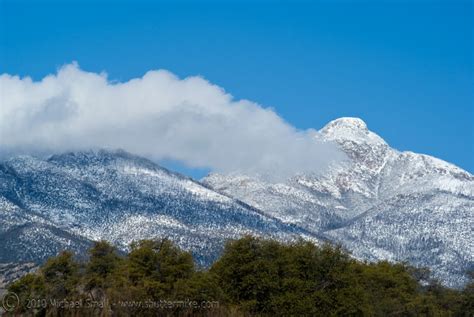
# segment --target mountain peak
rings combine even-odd
[[[90,164],[105,164],[115,162],[119,160],[132,161],[139,163],[143,165],[155,165],[152,162],[142,157],[132,154],[121,149],[93,149],[95,150],[75,151],[67,152],[60,154],[56,154],[51,156],[46,160],[49,162],[65,165]]]
[[[343,117],[331,121],[319,131],[326,139],[338,141],[347,141],[345,140],[353,141],[357,143],[385,144],[385,141],[376,134],[370,131],[367,127],[367,125],[362,119],[353,117]]]
[[[336,119],[329,122],[322,130],[329,129],[342,128],[346,128],[358,130],[368,130],[366,123],[361,119],[356,117],[343,117]]]

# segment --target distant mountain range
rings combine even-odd
[[[362,119],[342,118],[331,122],[320,131],[323,137],[336,142],[349,157],[349,161],[336,164],[323,174],[302,174],[280,183],[269,182],[247,176],[211,174],[200,182],[167,170],[146,159],[121,151],[92,151],[61,154],[44,159],[28,156],[13,157],[0,164],[0,263],[39,263],[63,249],[72,249],[83,255],[93,240],[106,239],[124,250],[134,240],[157,237],[168,237],[184,248],[193,252],[201,265],[207,265],[217,257],[226,240],[248,234],[284,240],[303,238],[318,242],[328,240],[342,243],[357,259],[405,261],[417,266],[428,266],[445,285],[457,287],[466,282],[465,271],[474,268],[474,176],[453,165],[429,156],[407,152],[399,152],[391,148],[377,135],[369,131]]]

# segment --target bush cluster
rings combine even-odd
[[[36,273],[26,275],[9,286],[8,291],[18,296],[20,304],[6,314],[33,316],[474,316],[474,283],[470,283],[462,290],[449,289],[428,278],[427,271],[413,268],[405,264],[385,262],[368,263],[355,260],[339,247],[327,244],[318,246],[303,240],[291,243],[284,243],[247,236],[227,243],[221,257],[208,269],[200,269],[195,266],[192,255],[182,250],[168,239],[146,240],[132,244],[128,254],[122,254],[105,241],[98,242],[90,249],[88,261],[77,261],[72,252],[64,252],[48,260]]]

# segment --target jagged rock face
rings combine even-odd
[[[93,240],[105,239],[112,242],[122,249],[126,249],[132,241],[149,238],[167,237],[174,240],[182,247],[193,252],[202,265],[209,264],[218,254],[226,240],[248,234],[286,240],[302,235],[315,240],[313,235],[265,215],[260,211],[239,201],[216,192],[189,178],[168,171],[145,159],[121,151],[115,152],[99,151],[71,153],[53,156],[46,160],[25,156],[15,157],[0,165],[0,233],[3,244],[0,248],[0,262],[40,261],[65,249],[71,249],[83,255]]]
[[[408,261],[415,266],[428,266],[438,278],[448,285],[459,286],[465,281],[464,272],[474,267],[474,177],[460,168],[430,156],[394,150],[381,138],[369,130],[362,120],[355,118],[341,118],[328,123],[320,132],[324,139],[336,142],[347,155],[348,161],[334,165],[322,175],[299,175],[280,184],[272,183],[241,175],[223,175],[211,174],[202,181],[218,191],[241,200],[285,222],[295,224],[316,233],[322,233],[331,240],[342,243],[358,258],[373,260],[387,259],[399,261]]]

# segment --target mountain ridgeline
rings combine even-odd
[[[42,261],[61,250],[70,249],[84,255],[92,241],[105,240],[109,241],[124,251],[132,241],[165,236],[187,250],[191,250],[200,264],[207,264],[216,258],[225,240],[248,234],[259,236],[269,236],[279,239],[294,239],[302,235],[315,240],[314,235],[299,227],[283,223],[240,201],[218,193],[191,179],[164,169],[147,160],[121,151],[111,152],[102,150],[97,152],[81,152],[56,155],[44,160],[28,156],[16,157],[5,162],[0,167],[1,188],[0,197],[2,214],[0,231],[2,241],[9,241],[1,246],[0,260],[9,262],[32,261]]]
[[[474,176],[458,167],[430,156],[408,152],[400,152],[391,148],[381,137],[370,131],[362,120],[355,118],[341,118],[328,123],[320,132],[323,138],[337,143],[349,160],[333,166],[323,174],[305,174],[296,176],[282,183],[276,184],[243,175],[224,175],[212,174],[202,181],[215,190],[239,199],[281,220],[321,234],[329,240],[340,243],[359,259],[375,260],[406,261],[416,266],[430,268],[433,274],[447,285],[457,287],[467,282],[465,272],[474,269]]]
[[[342,118],[331,122],[320,131],[323,138],[335,142],[347,155],[348,161],[332,166],[323,174],[300,174],[278,184],[243,175],[227,175],[211,174],[200,182],[167,170],[146,159],[121,151],[88,151],[54,155],[45,159],[29,156],[12,157],[0,164],[0,239],[4,242],[0,247],[0,263],[40,263],[63,250],[72,250],[84,258],[93,241],[107,240],[121,252],[128,252],[131,242],[146,239],[167,238],[183,249],[191,252],[200,266],[209,266],[221,253],[226,240],[248,235],[270,238],[280,241],[295,241],[300,238],[319,244],[324,241],[332,241],[342,245],[357,259],[373,261],[387,260],[397,262],[407,262],[416,267],[427,267],[445,286],[462,287],[467,281],[466,272],[474,268],[474,176],[460,168],[430,156],[394,150],[381,138],[369,130],[363,121],[353,118]]]

